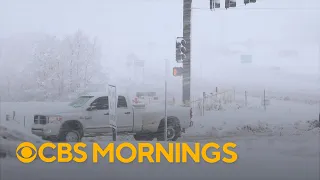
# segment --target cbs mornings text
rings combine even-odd
[[[214,142],[210,142],[203,144],[197,143],[175,143],[171,142],[163,144],[159,143],[155,143],[141,142],[136,144],[136,145],[129,142],[123,142],[119,144],[110,143],[103,146],[98,143],[92,143],[88,144],[81,142],[72,144],[68,143],[60,143],[56,144],[48,142],[41,144],[38,148],[30,142],[22,142],[16,149],[16,156],[19,161],[23,163],[31,163],[37,158],[44,162],[49,163],[57,162],[60,163],[67,163],[71,162],[82,163],[89,161],[96,163],[100,161],[107,161],[113,164],[116,160],[122,163],[130,163],[136,161],[140,163],[148,162],[149,163],[158,163],[162,162],[161,156],[164,157],[167,162],[172,163],[188,163],[188,156],[196,163],[200,163],[201,159],[208,163],[216,163],[220,161],[228,164],[236,162],[238,158],[238,154],[234,150],[237,145],[232,142],[228,142],[222,145],[220,145]],[[46,156],[44,152],[47,149],[51,149],[54,153],[50,156]],[[128,149],[130,152],[128,157],[123,155],[122,153],[124,149]],[[87,148],[92,148],[89,152]],[[90,153],[90,159],[88,153]]]

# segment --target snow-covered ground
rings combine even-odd
[[[277,135],[292,134],[300,134],[310,129],[310,126],[313,127],[315,122],[318,122],[319,114],[319,105],[312,105],[305,103],[297,103],[289,101],[275,100],[270,100],[270,105],[266,106],[266,110],[261,104],[261,98],[248,97],[247,106],[245,106],[243,100],[239,99],[230,104],[222,104],[222,110],[216,111],[205,112],[205,116],[201,116],[194,119],[194,127],[192,127],[187,130],[187,134],[190,136],[232,136],[246,134],[249,132],[257,134],[272,135],[279,134]]]
[[[186,164],[171,164],[164,162],[160,164],[138,163],[126,164],[116,163],[110,164],[105,161],[95,164],[89,162],[82,164],[69,163],[65,164],[44,164],[38,161],[28,165],[21,164],[14,158],[1,159],[1,174],[3,179],[21,179],[21,177],[27,177],[31,179],[95,179],[118,178],[148,178],[152,179],[171,178],[193,179],[198,178],[212,179],[235,178],[255,179],[262,177],[269,179],[319,179],[319,161],[320,155],[319,138],[319,124],[318,117],[319,109],[318,105],[277,100],[271,100],[265,111],[261,104],[261,99],[249,97],[247,106],[242,102],[244,98],[240,97],[230,104],[222,104],[222,109],[218,111],[206,111],[204,116],[194,116],[194,127],[189,128],[179,141],[190,142],[196,141],[203,143],[210,141],[214,141],[220,144],[227,142],[233,142],[237,144],[238,161],[234,164],[229,165],[220,163],[216,164],[207,164],[203,162],[196,164],[191,161]],[[41,138],[31,135],[30,127],[34,113],[56,110],[63,108],[66,103],[48,103],[31,102],[27,103],[1,103],[1,136],[7,135],[7,139],[1,139],[1,148],[9,152],[9,156],[15,156],[15,149],[19,141],[41,142]],[[16,121],[5,121],[5,114],[9,114],[16,110]],[[132,136],[121,137],[119,141],[129,141],[134,144]],[[100,143],[108,143],[111,138],[94,138]],[[25,127],[23,121],[24,116],[26,120]],[[84,140],[88,143],[88,138]]]

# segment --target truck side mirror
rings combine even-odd
[[[86,109],[88,111],[92,111],[93,109],[93,107],[91,106]]]
[[[89,105],[91,106],[87,108],[87,111],[92,111],[96,109],[96,108],[95,104],[91,104],[93,105]]]

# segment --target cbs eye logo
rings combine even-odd
[[[32,143],[28,142],[22,142],[16,149],[16,155],[19,160],[23,163],[30,163],[36,159],[37,155],[37,149]],[[20,150],[20,154],[19,152]]]

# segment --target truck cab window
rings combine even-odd
[[[125,97],[123,96],[119,96],[118,99],[117,107],[120,108],[127,108],[127,102]]]
[[[98,110],[107,110],[109,108],[108,105],[108,97],[106,96],[107,97],[102,97],[98,98],[93,102],[92,102],[91,106],[95,106],[95,109]]]

